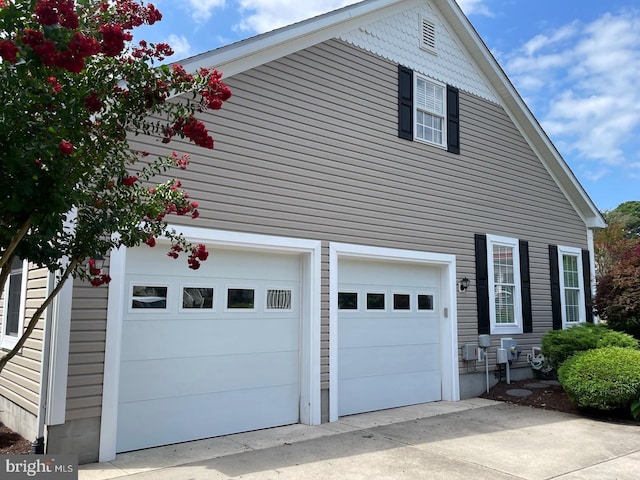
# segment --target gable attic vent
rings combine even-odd
[[[425,49],[430,51],[435,52],[436,48],[436,27],[434,22],[427,20],[423,18],[421,22],[421,47]]]

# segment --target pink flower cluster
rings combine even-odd
[[[201,263],[199,262],[207,260],[209,254],[206,250],[206,246],[204,244],[200,244],[195,247],[193,247],[187,261],[190,268],[194,270],[200,269]]]
[[[58,24],[63,27],[71,29],[75,29],[79,27],[78,17],[75,11],[75,4],[73,0],[39,0],[36,5],[34,12],[39,23],[43,25],[50,26]]]
[[[63,140],[58,145],[60,153],[63,155],[67,155],[71,154],[74,150],[74,146],[69,141]]]
[[[209,70],[205,69],[201,69],[200,74],[205,77],[208,76],[207,86],[201,93],[204,103],[207,108],[217,110],[222,107],[222,102],[228,100],[231,96],[231,91],[222,81],[222,74],[214,69]]]
[[[138,27],[144,24],[151,25],[162,19],[162,14],[158,11],[154,5],[150,3],[145,6],[133,0],[118,0],[115,5],[115,9],[117,14],[125,19],[122,23],[123,27],[128,30]],[[110,6],[108,2],[103,2],[100,7],[102,11],[108,10]]]
[[[30,29],[25,29],[21,36],[22,43],[32,48],[34,52],[45,66],[56,66],[73,73],[78,73],[84,69],[84,58],[99,53],[101,49],[99,42],[95,39],[78,32],[75,33],[69,43],[67,50],[62,51],[58,51],[55,43],[45,38],[43,33],[39,31]]]
[[[14,43],[10,40],[2,40],[0,43],[0,57],[5,61],[12,64],[16,62],[17,57],[18,49]]]
[[[90,282],[92,286],[99,286],[107,284],[111,281],[111,277],[108,274],[102,273],[102,270],[96,266],[96,260],[92,258],[88,262],[88,269]]]
[[[180,157],[176,151],[172,152],[171,156],[176,165],[182,170],[186,170],[187,167],[189,163],[190,157],[188,154],[184,154]]]

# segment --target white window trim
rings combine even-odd
[[[5,330],[7,316],[9,295],[3,293],[3,308],[1,321],[2,327],[0,334],[0,348],[10,350],[14,348],[24,330],[24,325],[26,301],[27,292],[28,276],[29,269],[27,260],[23,260],[22,269],[20,300],[18,327],[18,335],[16,336],[6,335]],[[10,278],[7,278],[5,286],[8,289],[10,282]]]
[[[447,85],[426,76],[414,72],[413,79],[413,130],[414,140],[423,143],[445,149],[447,149]],[[442,119],[442,134],[441,143],[432,142],[421,138],[416,135],[418,130],[417,125],[418,114],[417,101],[417,89],[418,79],[425,81],[443,89],[443,113],[441,117]],[[432,112],[428,112],[428,113],[438,117],[439,115]]]
[[[487,235],[487,259],[489,290],[489,302],[491,334],[523,334],[522,299],[520,272],[519,241],[514,238],[491,235]],[[511,324],[496,324],[496,307],[495,303],[496,291],[494,280],[494,272],[493,249],[495,245],[507,246],[513,248],[514,280],[515,287],[514,310],[514,314],[515,322]]]
[[[560,286],[560,294],[562,317],[562,325],[564,329],[586,322],[585,297],[585,290],[582,260],[582,251],[580,248],[563,246],[558,246],[558,263]],[[567,322],[564,276],[563,267],[563,257],[565,255],[577,257],[579,292],[579,322]]]

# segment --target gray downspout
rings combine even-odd
[[[37,420],[37,435],[35,440],[32,444],[31,454],[45,454],[45,427],[47,412],[50,369],[49,371],[51,344],[51,337],[53,318],[54,313],[57,309],[57,296],[46,310],[45,315],[43,338],[43,345],[40,376],[40,383],[39,400]],[[55,283],[55,273],[49,273],[47,280],[47,296],[53,290]]]

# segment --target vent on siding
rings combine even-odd
[[[421,33],[421,37],[422,41],[421,44],[422,48],[435,52],[436,50],[436,28],[435,23],[425,19],[422,19],[421,26],[422,26]]]
[[[292,294],[291,290],[277,289],[269,289],[267,292],[267,309],[291,309],[291,300]]]

